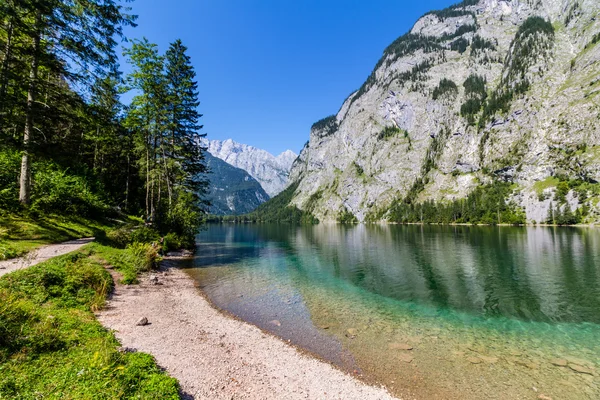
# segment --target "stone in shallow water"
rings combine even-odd
[[[516,359],[515,364],[534,370],[538,368],[538,365],[535,363],[529,361],[523,360],[517,360]]]
[[[468,361],[473,364],[479,364],[483,361],[480,358],[476,357],[468,357],[467,360]]]
[[[557,359],[553,359],[549,362],[552,364],[556,366],[562,367],[566,367],[568,364],[567,360],[558,358]]]
[[[268,322],[271,324],[279,327],[281,326],[281,322],[278,320],[273,320]]]
[[[390,343],[387,347],[391,350],[412,350],[413,348],[414,347],[410,345],[405,343]]]
[[[586,367],[576,364],[571,364],[571,363],[567,366],[569,366],[569,368],[576,372],[584,374],[593,375],[593,371],[590,369]]]
[[[571,357],[565,357],[566,361],[570,364],[574,364],[582,366],[592,367],[593,365],[590,361],[583,359]]]
[[[493,364],[497,362],[498,361],[498,357],[480,355],[479,358],[484,362],[489,364]]]
[[[401,353],[398,355],[398,359],[406,363],[411,363],[414,359],[414,357],[406,353]]]
[[[354,328],[348,328],[345,336],[349,338],[355,338],[357,334],[357,330]]]

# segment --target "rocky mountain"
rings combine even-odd
[[[216,140],[206,141],[202,144],[207,147],[209,153],[233,166],[244,170],[260,183],[269,196],[274,196],[281,192],[288,185],[290,168],[297,157],[295,153],[290,150],[284,152],[277,156],[274,156],[267,151],[243,144],[238,143],[230,139],[224,141]]]
[[[298,185],[290,203],[322,220],[423,220],[424,212],[446,203],[445,213],[455,221],[468,220],[457,216],[466,215],[465,208],[476,208],[478,199],[487,203],[491,209],[486,218],[497,218],[501,223],[506,207],[511,207],[511,214],[529,223],[545,222],[557,215],[565,215],[568,221],[576,215],[580,223],[599,220],[600,179],[600,3],[596,0],[466,0],[443,10],[430,12],[419,19],[410,31],[390,44],[364,84],[347,98],[337,113],[314,124],[307,144],[292,167],[290,181]],[[486,193],[488,189],[503,199],[499,202]]]
[[[223,215],[244,214],[252,211],[270,198],[258,182],[245,171],[239,168],[234,167],[209,153],[205,153],[205,157],[207,165],[210,171],[207,175],[209,182],[209,192],[207,198],[211,203],[209,213],[215,215]]]

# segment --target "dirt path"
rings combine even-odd
[[[44,246],[29,253],[23,257],[1,261],[0,262],[0,277],[11,272],[38,264],[51,258],[69,253],[78,249],[94,240],[94,238],[83,238],[52,245]]]
[[[124,347],[150,353],[169,374],[179,380],[186,398],[195,399],[393,399],[384,389],[368,386],[325,363],[302,354],[297,350],[279,339],[264,333],[255,327],[228,317],[216,310],[202,297],[191,278],[179,269],[169,267],[168,260],[163,266],[163,270],[155,275],[158,279],[158,284],[151,283],[150,276],[142,276],[140,285],[126,286],[118,284],[107,308],[97,315],[100,322],[106,327],[113,330]],[[145,316],[150,323],[145,326],[136,326],[136,321]]]

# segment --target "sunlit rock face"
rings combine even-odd
[[[243,169],[259,182],[268,195],[272,197],[281,192],[288,185],[290,168],[297,156],[293,151],[287,150],[275,157],[267,151],[243,144],[228,139],[224,141],[216,140],[204,141],[203,145],[207,147],[208,152],[235,167]]]
[[[600,181],[600,38],[600,2],[593,0],[510,0],[481,0],[422,16],[407,34],[390,45],[364,85],[344,102],[336,115],[313,126],[309,140],[292,166],[289,181],[300,182],[292,202],[300,208],[310,211],[322,221],[334,221],[342,210],[349,211],[362,221],[374,215],[383,215],[392,202],[405,196],[418,179],[427,182],[417,197],[417,201],[462,199],[477,186],[498,179],[515,183],[512,200],[525,211],[529,222],[542,222],[547,216],[555,195],[554,178],[577,179],[593,183]],[[476,96],[463,85],[474,74],[486,81],[482,97],[499,99],[497,106],[486,111],[485,103],[470,115],[465,105]],[[572,191],[563,207],[570,207],[573,211],[585,204],[591,209],[590,219],[599,219],[598,197],[589,194],[580,202]],[[536,15],[548,21],[555,32],[534,28],[521,32],[520,27]],[[455,89],[443,90],[443,78],[455,84]],[[512,94],[507,102],[501,98],[508,93]]]

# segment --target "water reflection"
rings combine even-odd
[[[273,275],[294,272],[315,283],[342,281],[361,289],[389,298],[422,304],[437,308],[448,308],[483,316],[502,316],[524,320],[563,322],[600,322],[600,304],[599,257],[600,235],[597,231],[584,229],[533,227],[525,228],[452,226],[354,226],[324,225],[297,227],[282,225],[262,225],[228,226],[211,226],[199,236],[200,246],[195,267],[234,264],[250,259],[263,260],[286,257],[285,264],[269,264]]]

